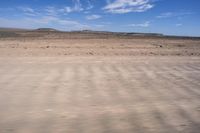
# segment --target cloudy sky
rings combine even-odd
[[[47,27],[54,28],[67,31],[72,30],[84,30],[82,29],[98,30],[126,32],[153,32],[174,35],[200,36],[200,0],[0,0],[0,27],[30,28],[34,28]]]

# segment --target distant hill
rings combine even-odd
[[[17,31],[27,31],[31,29],[27,29],[17,28],[10,28],[0,27],[0,31],[14,32]]]
[[[18,35],[17,32],[23,32],[28,30],[17,28],[10,28],[0,27],[0,38],[13,37],[19,37],[19,33]]]
[[[55,31],[59,31],[57,29],[49,28],[39,28],[34,31],[42,31],[47,32],[52,31],[50,32]]]
[[[71,32],[84,33],[98,34],[102,34],[117,35],[121,35],[136,36],[165,36],[163,34],[157,33],[144,33],[130,32],[116,32],[104,31],[100,31],[86,30],[83,30],[79,31],[73,31]]]
[[[200,39],[200,37],[181,36],[166,35],[158,33],[147,33],[129,32],[120,32],[104,31],[86,30],[68,31],[62,31],[55,29],[51,28],[47,28],[29,29],[11,28],[0,27],[0,38],[11,37],[43,37],[47,35],[49,36],[52,35],[52,37],[56,35],[59,35],[59,37],[67,38],[69,37],[73,38],[73,36],[75,37],[90,38],[95,37],[97,36],[101,38],[116,37],[123,37],[127,38],[140,37],[156,37],[179,38],[183,39],[185,38],[196,39]]]

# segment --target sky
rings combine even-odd
[[[139,32],[162,33],[168,35],[200,36],[200,0],[0,0],[0,27],[25,28],[29,29],[42,28],[53,28],[65,31],[80,30],[94,30],[103,31],[126,32]]]

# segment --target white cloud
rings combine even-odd
[[[74,0],[75,2],[74,8],[71,8],[75,11],[82,11],[83,10],[82,5],[80,1],[81,0]]]
[[[153,8],[154,5],[149,1],[151,0],[115,0],[111,2],[110,0],[106,2],[108,2],[108,4],[102,9],[106,11],[106,12],[120,14],[132,12],[143,12],[148,10],[149,9]]]
[[[85,10],[82,8],[77,6],[71,7],[67,6],[58,10],[59,13],[66,13],[79,12]]]
[[[165,13],[160,14],[162,15],[157,16],[157,18],[166,18],[173,17],[175,15],[171,12],[167,12]]]
[[[95,7],[94,6],[94,5],[91,4],[90,0],[87,0],[87,3],[88,5],[86,9],[89,10]]]
[[[66,6],[63,8],[62,8],[58,10],[62,12],[69,13],[73,12],[82,11],[83,10],[82,5],[80,1],[81,0],[73,0],[74,4],[74,6]]]
[[[110,22],[102,22],[102,24],[109,25],[113,23]]]
[[[93,20],[101,18],[103,16],[93,14],[93,15],[86,16],[86,19],[91,20]]]
[[[17,7],[18,10],[22,11],[25,15],[30,16],[36,16],[40,14],[34,9],[29,7]]]
[[[74,2],[74,6],[66,6],[62,8],[59,8],[59,9],[55,7],[52,6],[46,7],[45,11],[46,11],[48,15],[53,15],[54,16],[58,14],[63,14],[61,13],[66,14],[74,12],[79,12],[84,10],[82,7],[82,5],[80,1],[81,0],[73,0]]]
[[[81,0],[74,0],[74,6],[72,6],[74,7],[66,6],[63,8],[56,10],[60,13],[66,13],[79,12],[84,10],[82,7],[82,5],[80,1]]]
[[[34,13],[35,11],[35,10],[29,7],[18,7],[18,9],[24,11],[25,12]]]
[[[177,27],[179,27],[183,25],[184,24],[178,23],[180,24],[176,24]]]
[[[65,6],[65,5],[62,7],[58,8],[54,6],[47,6],[43,8],[39,9],[35,9],[28,7],[17,7],[18,10],[22,11],[25,15],[29,16],[33,16],[46,15],[53,16],[64,15],[69,13],[78,12],[84,11],[86,13],[88,12],[89,14],[89,10],[93,8],[94,7],[91,2],[90,0],[86,0],[86,2],[87,6],[83,8],[83,5],[82,5],[80,0],[71,0],[73,1],[73,5],[71,6]],[[14,10],[16,10],[15,8]]]
[[[141,27],[146,28],[150,26],[150,22],[148,21],[146,21],[146,22],[138,24],[131,24],[128,26],[135,27]]]
[[[155,17],[162,19],[160,18],[167,18],[176,17],[180,17],[193,14],[192,12],[166,12],[164,13],[163,13]]]
[[[80,29],[84,28],[88,28],[90,26],[83,24],[79,23],[78,21],[70,20],[62,19],[58,17],[44,16],[46,17],[44,17],[37,19],[28,19],[31,20],[31,21],[39,24],[43,24],[47,25],[50,24],[48,25],[52,24],[64,26],[66,26],[66,28],[70,26],[72,28],[77,29],[81,28]]]
[[[72,20],[68,20],[57,17],[51,16],[44,16],[42,17],[36,18],[32,18],[14,19],[0,18],[0,27],[8,27],[25,28],[31,29],[33,28],[46,27],[50,27],[57,28],[61,30],[79,30],[83,29],[90,28],[90,26],[85,24],[81,24],[80,22]]]
[[[97,28],[101,28],[105,27],[105,25],[99,24],[95,24],[97,25],[93,25]]]
[[[55,16],[59,13],[58,12],[56,8],[52,6],[49,6],[45,8],[45,13],[46,11],[47,15]]]

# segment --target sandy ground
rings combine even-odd
[[[23,56],[21,57],[28,56],[49,56],[53,57],[58,56],[108,56],[106,57],[113,56],[200,56],[200,40],[192,40],[170,39],[125,39],[77,39],[31,39],[21,39],[9,39],[0,41],[0,56]]]
[[[0,133],[134,133],[199,133],[200,129],[200,40],[162,39],[69,39],[45,39],[9,38],[7,39],[0,39]]]

